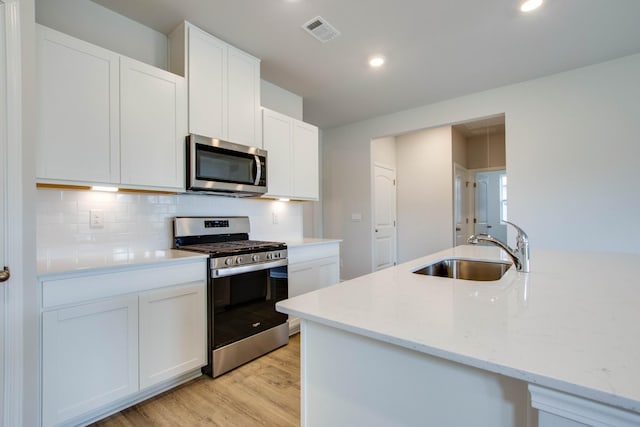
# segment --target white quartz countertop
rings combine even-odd
[[[331,244],[335,243],[339,243],[343,240],[337,239],[332,239],[310,238],[301,238],[303,239],[288,240],[286,243],[288,247],[304,246],[313,245]]]
[[[638,278],[639,254],[605,254],[531,250],[531,273],[518,273],[513,266],[499,281],[483,282],[450,279],[413,274],[412,270],[447,257],[493,260],[507,259],[500,249],[492,247],[461,246],[280,302],[276,308],[285,313],[446,359],[609,404],[640,413],[640,282]]]
[[[60,257],[38,258],[37,265],[37,272],[40,279],[91,272],[96,273],[136,267],[147,264],[154,264],[183,262],[199,258],[207,258],[207,255],[193,252],[171,249],[163,249],[159,250],[135,251],[86,255],[81,253]]]

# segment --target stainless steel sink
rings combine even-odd
[[[496,262],[461,259],[449,258],[451,259],[445,259],[418,269],[412,273],[427,275],[477,281],[492,281],[499,280],[513,264],[504,262]]]

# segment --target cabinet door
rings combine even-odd
[[[295,120],[293,122],[293,155],[292,172],[293,194],[295,198],[318,200],[319,196],[319,169],[318,165],[319,161],[318,148],[318,130],[315,126]]]
[[[47,426],[56,424],[136,392],[138,387],[138,296],[126,296],[43,313],[42,385],[43,395],[43,425]]]
[[[121,104],[121,184],[179,189],[184,189],[184,141],[186,134],[186,99],[184,78],[138,61],[122,57],[120,66]]]
[[[291,125],[292,119],[286,116],[270,110],[263,109],[263,147],[268,151],[267,160],[267,177],[268,191],[266,196],[287,197],[291,197],[291,163],[292,159],[291,144]]]
[[[261,146],[260,135],[260,60],[232,47],[228,47],[228,133],[227,137],[230,141],[251,146]]]
[[[140,295],[140,385],[142,389],[206,365],[207,361],[206,352],[206,289],[205,282],[198,283],[145,292]]]
[[[37,146],[36,153],[38,178],[46,180],[59,180],[102,183],[118,182],[119,176],[119,132],[118,55],[98,47],[38,25],[37,32]]]
[[[227,74],[226,62],[227,50],[227,44],[206,33],[192,26],[188,26],[188,80],[189,114],[189,132],[214,138],[226,139],[227,129],[227,92],[226,88]]]
[[[316,290],[335,284],[339,282],[339,260],[336,256],[307,262],[289,265],[288,271],[289,279],[289,297],[292,297]]]

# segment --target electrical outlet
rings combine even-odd
[[[90,212],[90,228],[104,228],[104,214],[103,210],[99,209],[91,209]]]
[[[278,214],[274,212],[273,214],[272,212],[272,223],[274,224],[278,224]]]

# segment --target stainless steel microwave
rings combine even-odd
[[[213,194],[240,197],[257,196],[267,192],[267,151],[256,147],[252,147],[192,134],[187,137],[186,159],[187,181],[187,190],[193,192],[202,192]]]

